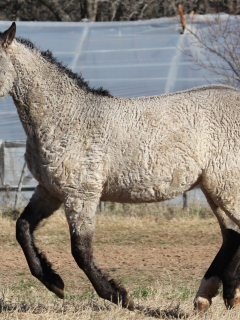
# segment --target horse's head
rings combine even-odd
[[[4,32],[0,34],[0,98],[4,97],[6,95],[11,92],[13,86],[14,80],[16,74],[11,59],[11,55],[14,37],[15,37],[16,30],[16,26],[15,22],[13,22],[10,28]]]

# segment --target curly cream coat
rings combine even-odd
[[[239,235],[240,215],[240,91],[233,88],[219,85],[206,86],[172,94],[130,99],[114,97],[102,89],[92,90],[84,80],[56,61],[49,52],[42,52],[29,41],[15,37],[16,27],[14,23],[8,30],[1,34],[0,59],[0,96],[11,95],[17,108],[20,119],[27,135],[26,159],[29,169],[39,183],[33,196],[17,223],[17,238],[22,247],[32,273],[49,289],[62,298],[64,287],[62,279],[52,269],[46,258],[34,245],[33,232],[39,222],[53,213],[63,202],[70,230],[73,256],[78,264],[84,271],[100,296],[116,303],[121,302],[123,306],[133,310],[133,302],[125,288],[104,276],[94,262],[92,244],[95,225],[94,215],[99,200],[127,203],[136,203],[160,201],[173,198],[194,187],[199,184],[219,221],[223,236],[223,245],[203,279],[195,300],[195,306],[200,310],[206,310],[210,305],[222,281],[226,306],[235,306],[239,300],[238,287],[239,283],[240,239]]]

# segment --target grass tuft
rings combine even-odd
[[[151,288],[143,286],[143,287],[136,288],[133,292],[132,296],[136,298],[146,298],[150,296],[154,296],[156,293],[156,289],[154,290]]]

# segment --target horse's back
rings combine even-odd
[[[122,121],[115,121],[115,131],[110,140],[110,154],[108,155],[109,165],[108,169],[111,174],[107,175],[102,196],[103,200],[126,202],[146,202],[166,200],[174,197],[191,188],[201,179],[202,173],[206,171],[209,164],[214,162],[216,155],[222,159],[226,157],[227,148],[231,146],[232,142],[229,138],[227,124],[235,119],[236,128],[233,128],[233,139],[236,139],[236,130],[239,131],[237,120],[240,116],[238,103],[239,91],[231,87],[219,86],[206,86],[172,94],[134,99],[124,99],[124,109],[119,108],[117,113],[130,113],[129,117],[119,117]],[[221,143],[215,144],[220,140],[226,144],[226,150],[222,150]],[[235,149],[231,151],[237,162],[238,154]]]

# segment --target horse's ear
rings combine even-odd
[[[13,22],[9,29],[4,32],[2,36],[2,43],[1,43],[3,48],[5,49],[9,47],[9,44],[10,46],[15,36],[16,30],[16,24],[17,23]]]

